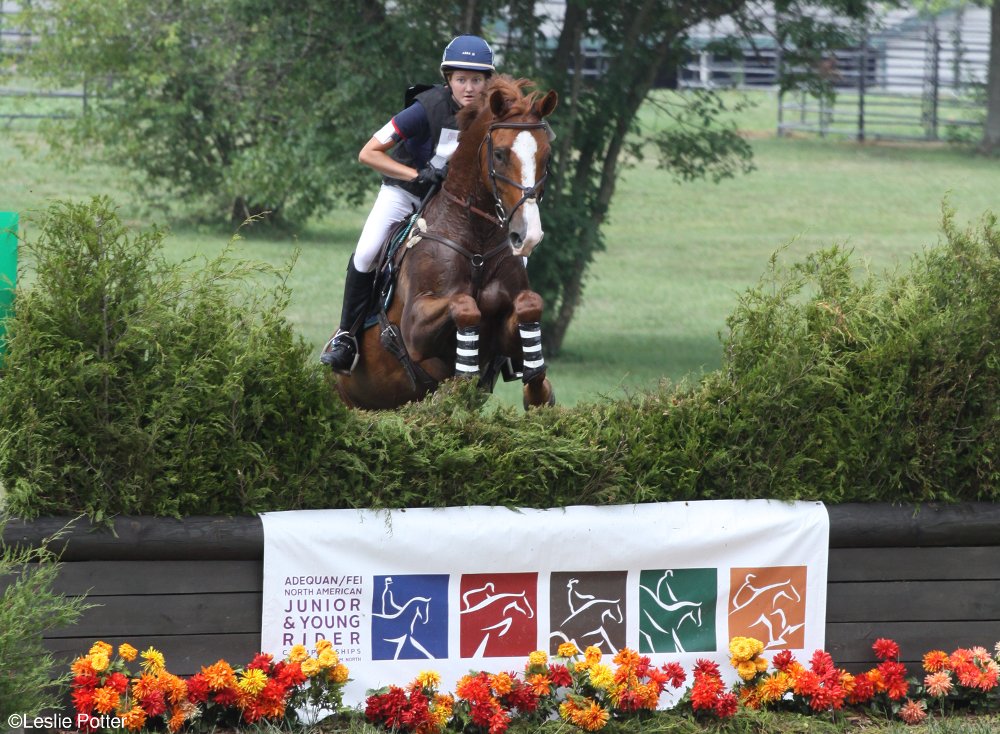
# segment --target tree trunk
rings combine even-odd
[[[990,45],[987,86],[987,112],[983,138],[981,144],[981,149],[984,153],[993,154],[1000,152],[1000,0],[995,0],[991,8],[990,19]]]

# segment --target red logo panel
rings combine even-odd
[[[461,582],[460,621],[460,655],[464,658],[487,657],[525,657],[537,648],[537,573],[463,574]]]

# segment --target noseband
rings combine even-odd
[[[544,175],[531,186],[525,186],[496,171],[494,163],[494,148],[493,131],[500,129],[530,130],[547,129],[547,125],[543,120],[538,122],[494,122],[489,126],[486,136],[481,144],[479,149],[481,154],[483,144],[487,144],[487,153],[489,164],[489,174],[493,196],[495,201],[496,214],[502,226],[506,225],[517,210],[529,199],[535,198],[540,202],[543,193],[542,186],[549,173],[547,165]],[[523,192],[522,196],[508,214],[505,209],[498,189],[497,178]]]

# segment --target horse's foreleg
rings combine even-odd
[[[533,291],[521,291],[514,300],[514,315],[522,349],[523,374],[522,379],[524,384],[523,397],[525,407],[555,404],[554,391],[546,376],[546,367],[541,348],[541,331],[540,324],[543,305],[541,297]]]
[[[449,310],[457,330],[456,361],[456,377],[476,377],[479,373],[479,341],[481,313],[474,299],[470,295],[463,294],[452,298]]]
[[[406,325],[404,332],[407,349],[415,362],[434,357],[447,360],[449,355],[441,353],[442,341],[448,329],[455,328],[458,336],[455,354],[455,372],[461,376],[476,376],[479,372],[479,328],[482,316],[475,300],[469,294],[460,294],[449,297],[424,295],[417,298],[404,314]]]

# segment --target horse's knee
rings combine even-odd
[[[541,320],[544,305],[541,296],[535,292],[526,290],[519,293],[514,300],[514,311],[518,322],[537,322]]]
[[[460,294],[452,298],[449,305],[449,311],[452,319],[458,328],[466,328],[478,326],[481,320],[481,313],[475,300],[469,294]]]

